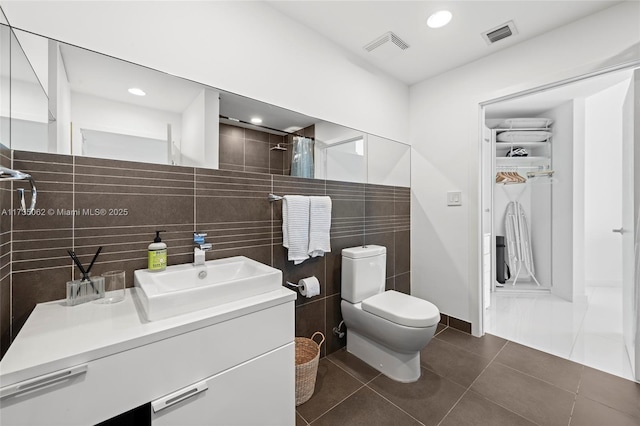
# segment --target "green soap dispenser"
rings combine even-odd
[[[162,232],[167,232],[162,230],[157,230],[155,240],[148,247],[148,269],[151,271],[162,271],[166,269],[167,261],[167,245],[161,241],[160,234]]]

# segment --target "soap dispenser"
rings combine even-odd
[[[157,230],[155,240],[148,247],[148,269],[151,271],[162,271],[166,269],[167,261],[167,245],[161,241],[160,233],[165,231],[161,230]]]

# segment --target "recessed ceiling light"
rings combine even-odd
[[[255,124],[260,124],[262,123],[262,119],[258,117],[253,117],[252,119],[251,117],[251,122]]]
[[[430,15],[427,21],[427,25],[432,28],[438,28],[442,27],[446,25],[451,21],[452,17],[452,13],[447,10],[443,10],[434,13]]]
[[[142,89],[138,88],[129,88],[128,91],[130,93],[137,96],[145,96],[146,94]]]

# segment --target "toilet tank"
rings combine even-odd
[[[341,294],[342,299],[354,304],[374,295],[385,291],[386,267],[386,247],[375,245],[370,245],[342,249]]]

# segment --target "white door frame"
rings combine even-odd
[[[588,73],[529,89],[487,100],[479,103],[478,108],[478,127],[479,131],[478,148],[480,165],[479,169],[480,173],[477,189],[478,203],[477,218],[478,231],[476,241],[478,257],[477,281],[477,298],[478,302],[476,319],[480,336],[485,335],[484,315],[485,317],[483,282],[483,274],[484,270],[482,258],[483,252],[482,246],[484,229],[483,228],[483,221],[484,209],[489,208],[492,214],[493,206],[485,206],[484,201],[485,192],[483,187],[485,182],[484,175],[486,168],[483,160],[484,156],[484,150],[491,149],[491,144],[484,143],[485,112],[485,107],[494,104],[555,89],[563,86],[592,78],[626,70],[630,70],[640,68],[640,60],[634,60]],[[493,279],[494,273],[492,261],[490,275]],[[492,259],[494,255],[492,247]]]

